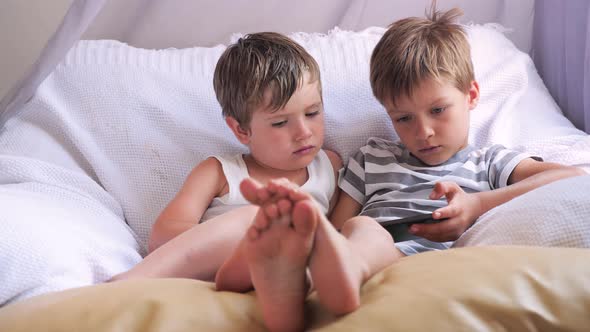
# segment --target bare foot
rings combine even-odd
[[[248,200],[252,204],[261,206],[269,202],[275,202],[281,199],[287,199],[293,201],[298,201],[306,199],[312,199],[311,195],[301,190],[299,186],[285,178],[280,178],[269,181],[267,185],[264,186],[252,178],[245,178],[240,184],[240,188],[241,192],[247,201]]]
[[[309,194],[300,190],[298,186],[290,182],[279,180],[271,181],[266,187],[266,192],[261,195],[259,190],[255,193],[260,197],[268,195],[287,198],[296,204],[300,202],[308,202],[318,224],[316,230],[314,247],[311,257],[309,266],[313,283],[321,303],[331,312],[338,315],[344,314],[354,311],[360,304],[360,288],[364,282],[371,274],[368,264],[360,254],[365,249],[356,247],[347,237],[349,229],[343,230],[344,235],[338,232],[317,206]],[[357,220],[364,225],[355,230],[355,235],[360,241],[353,241],[364,247],[371,247],[366,241],[375,235],[375,240],[381,240],[377,234],[367,225],[366,220]],[[391,246],[392,240],[388,239],[388,245]],[[260,224],[266,225],[265,221]],[[355,219],[362,219],[362,216]]]
[[[245,252],[251,276],[267,327],[272,331],[300,331],[304,329],[304,304],[309,286],[306,279],[306,270],[311,252],[314,244],[314,234],[317,224],[313,202],[306,200],[292,203],[288,200],[282,199],[277,202],[263,206],[260,210],[248,232],[245,247]]]
[[[286,179],[279,179],[271,180],[265,187],[254,179],[248,178],[241,182],[240,189],[244,197],[250,202],[255,205],[262,206],[269,206],[268,209],[276,209],[276,202],[285,198],[292,201],[297,201],[309,198],[310,196],[298,190],[299,187]],[[215,276],[216,290],[223,291],[243,292],[250,291],[253,287],[249,269],[244,255],[246,244],[249,241],[246,235],[240,242],[237,248],[232,254],[219,268]],[[269,218],[255,218],[253,222],[256,229],[264,230],[269,227]],[[289,195],[293,196],[291,199]]]

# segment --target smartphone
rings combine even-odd
[[[386,227],[400,224],[404,224],[408,226],[413,224],[420,223],[435,223],[443,221],[445,219],[433,219],[431,212],[426,214],[420,214],[404,218],[392,220],[380,223],[383,227],[388,228]]]

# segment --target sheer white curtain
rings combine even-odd
[[[91,23],[104,5],[105,0],[77,0],[72,3],[60,25],[42,50],[39,57],[20,80],[16,83],[5,97],[0,100],[0,128],[3,126],[4,122],[18,110],[25,103],[30,99],[36,89],[61,60],[69,48],[76,42]]]
[[[590,0],[536,0],[533,42],[533,57],[540,74],[549,90],[565,114],[578,128],[590,133]]]

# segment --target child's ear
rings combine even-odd
[[[236,119],[230,116],[226,116],[225,119],[226,123],[228,126],[232,131],[235,136],[241,143],[246,145],[249,143],[250,139],[250,131],[246,129],[242,128],[242,127]]]
[[[478,104],[480,95],[479,86],[477,82],[478,81],[472,81],[471,84],[470,88],[468,92],[469,102],[469,110],[473,110]]]

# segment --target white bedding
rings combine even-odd
[[[17,116],[9,120],[0,135],[0,257],[2,274],[0,278],[0,304],[49,291],[99,282],[132,266],[144,253],[151,226],[158,214],[173,196],[192,167],[210,153],[233,153],[244,150],[225,126],[211,85],[214,64],[224,47],[153,51],[133,48],[115,41],[81,41],[40,87],[33,98]],[[590,168],[590,137],[576,129],[563,116],[545,89],[528,56],[520,52],[495,27],[473,26],[470,31],[476,75],[481,87],[481,103],[472,114],[471,142],[479,147],[494,142],[535,153],[548,160]],[[338,151],[345,159],[371,136],[391,137],[396,136],[386,115],[371,93],[368,78],[368,58],[383,29],[372,28],[359,33],[335,30],[328,35],[310,34],[293,35],[318,59],[322,72],[326,118],[326,147]],[[588,220],[588,211],[574,209],[566,219],[547,220],[543,211],[537,211],[535,222],[572,223]],[[587,194],[566,197],[588,205]],[[541,195],[549,203],[554,197],[550,193]],[[524,197],[512,205],[528,205]]]
[[[590,175],[561,180],[536,189],[482,215],[475,224],[462,235],[452,246],[457,247],[495,245],[509,245],[552,246],[582,248],[590,248],[590,200],[587,195],[590,191]]]

